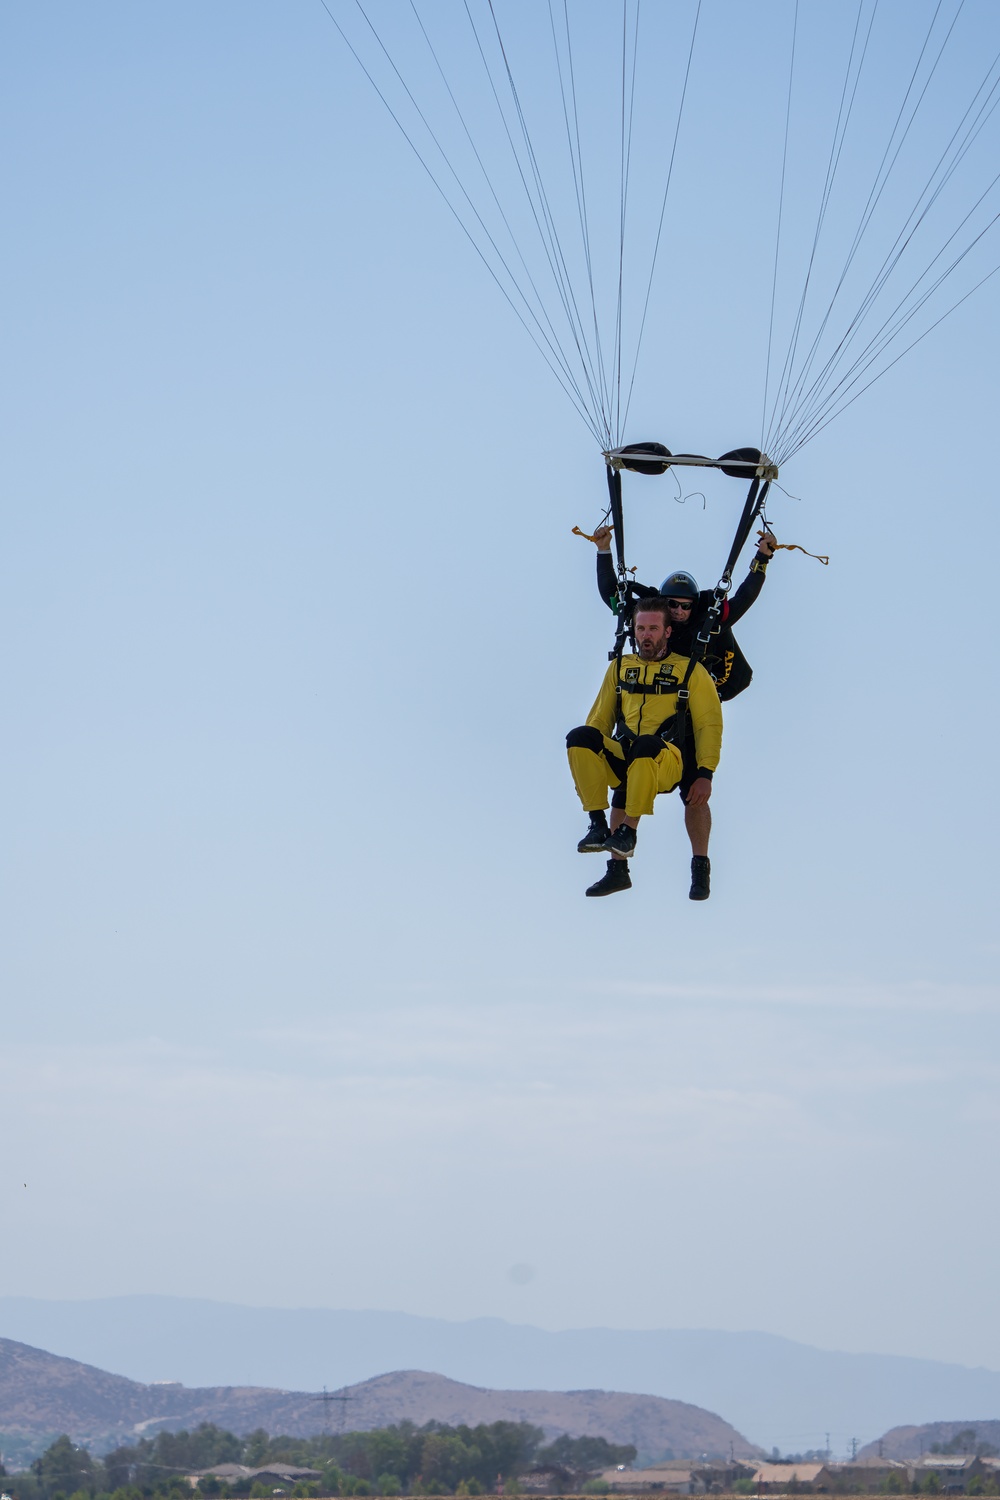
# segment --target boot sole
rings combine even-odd
[[[627,884],[616,884],[603,889],[599,889],[595,886],[587,889],[585,893],[586,897],[601,897],[620,892],[629,890],[633,887],[630,880]]]

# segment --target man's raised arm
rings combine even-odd
[[[728,602],[728,608],[725,618],[726,624],[731,625],[743,617],[757,600],[763,587],[768,563],[774,555],[777,546],[776,539],[770,532],[765,532],[762,536],[748,575]]]
[[[593,539],[597,548],[597,583],[602,600],[613,613],[618,613],[618,582],[611,550],[612,528],[605,525],[597,528],[593,535]],[[654,588],[632,582],[629,586],[629,595],[634,598],[650,597],[656,595],[658,591]]]

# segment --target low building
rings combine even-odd
[[[909,1492],[913,1481],[907,1464],[901,1460],[873,1457],[841,1462],[832,1462],[827,1465],[836,1482],[836,1490],[848,1494],[871,1494],[894,1488],[900,1493]],[[897,1476],[894,1484],[887,1484],[893,1472]]]
[[[277,1463],[258,1468],[235,1463],[222,1463],[186,1476],[193,1488],[204,1478],[213,1478],[224,1484],[251,1487],[257,1483],[274,1488],[290,1488],[301,1482],[313,1482],[322,1479],[322,1472],[314,1469]]]
[[[974,1455],[946,1455],[929,1453],[924,1455],[908,1468],[913,1482],[923,1487],[932,1472],[937,1476],[942,1493],[958,1494],[966,1492],[970,1481],[973,1477],[983,1478],[987,1475],[995,1472],[989,1465],[989,1461]]]
[[[733,1460],[729,1462],[714,1462],[703,1460],[668,1460],[640,1469],[621,1467],[605,1470],[595,1477],[606,1483],[612,1493],[629,1494],[656,1493],[690,1495],[717,1494],[730,1491],[737,1479],[750,1477],[755,1471],[755,1465]]]
[[[837,1479],[832,1467],[823,1462],[807,1461],[806,1462],[764,1463],[756,1465],[752,1478],[758,1494],[767,1494],[809,1492],[830,1492],[838,1488]]]
[[[605,1470],[597,1477],[606,1483],[612,1493],[621,1494],[662,1493],[683,1495],[704,1494],[707,1488],[706,1484],[696,1473],[698,1466],[695,1462],[669,1461],[641,1469],[619,1468]]]
[[[559,1466],[549,1466],[537,1465],[518,1477],[519,1487],[524,1493],[554,1495],[566,1493],[577,1487],[574,1483],[575,1476],[571,1471]]]

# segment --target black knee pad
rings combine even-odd
[[[659,737],[651,735],[644,735],[637,738],[633,743],[631,749],[631,756],[633,760],[641,758],[656,758],[664,748],[663,742]]]
[[[603,737],[600,731],[592,726],[580,726],[570,731],[566,737],[566,748],[584,748],[600,754],[604,747]]]

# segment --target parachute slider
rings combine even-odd
[[[779,470],[760,450],[753,448],[740,448],[724,454],[718,460],[695,454],[673,454],[661,444],[653,442],[632,445],[604,451],[603,455],[608,466],[615,470],[625,469],[646,474],[661,474],[676,466],[710,467],[719,469],[730,477],[754,477],[770,482],[776,480]]]

